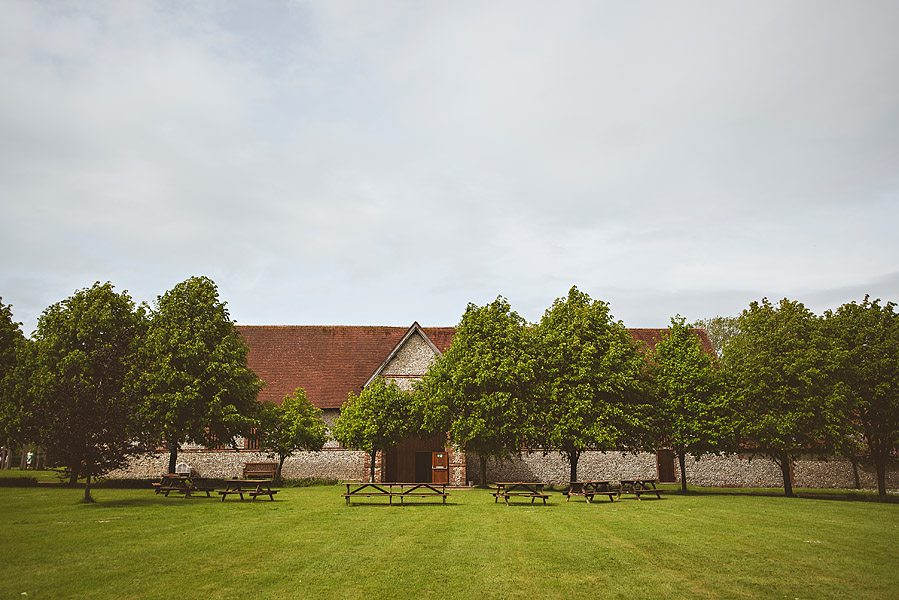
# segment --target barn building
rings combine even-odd
[[[422,377],[433,360],[451,346],[455,330],[451,327],[423,327],[414,322],[410,327],[372,326],[237,326],[249,347],[248,364],[265,383],[258,399],[278,402],[301,386],[311,402],[322,410],[325,422],[332,425],[350,392],[358,393],[378,376],[395,381],[402,389],[411,389],[413,382]],[[443,435],[427,439],[410,439],[393,450],[379,455],[374,469],[378,481],[445,481],[451,485],[467,485],[479,472],[478,459],[452,447]],[[698,485],[752,487],[781,487],[782,477],[779,469],[771,460],[738,456],[709,456],[687,461],[687,482]],[[584,479],[656,478],[666,483],[680,480],[672,452],[648,453],[584,452],[579,462],[579,476]],[[330,440],[322,452],[298,452],[284,462],[283,477],[367,480],[370,466],[367,453],[343,448]],[[826,461],[809,456],[793,464],[794,487],[854,488],[857,476],[862,488],[877,488],[872,465],[852,466],[848,460],[832,457]],[[227,477],[239,476],[245,463],[272,460],[249,440],[238,440],[238,449],[209,449],[199,446],[184,447],[179,459],[206,477]],[[568,465],[558,453],[538,451],[497,463],[491,459],[487,472],[488,480],[536,480],[559,485],[568,481]],[[130,466],[109,475],[113,477],[157,477],[167,469],[167,456],[146,456],[135,459]],[[666,329],[628,329],[635,340],[650,347],[660,340]],[[887,488],[899,488],[899,466],[893,463],[887,471]],[[704,331],[697,332],[708,352],[714,351]]]

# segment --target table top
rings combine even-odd
[[[271,479],[230,479],[224,481],[227,483],[236,484],[259,485],[266,484],[270,484],[274,481]]]
[[[390,482],[386,483],[374,482],[343,482],[343,485],[347,485],[348,491],[351,486],[358,486],[357,491],[364,489],[366,487],[372,487],[378,489],[385,487],[389,488],[392,487],[411,488],[420,487],[439,487],[443,488],[447,487],[448,483],[418,482]]]
[[[348,491],[351,486],[357,486],[356,492],[367,487],[372,487],[384,491],[386,491],[380,488],[391,485],[386,483],[372,482],[343,482],[344,486],[346,484]]]
[[[537,486],[535,485],[543,486],[547,484],[540,482],[518,482],[495,482],[495,485],[505,486],[518,485],[522,486],[527,485],[532,485]]]

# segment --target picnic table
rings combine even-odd
[[[588,504],[591,503],[594,497],[598,495],[607,495],[612,502],[617,492],[610,490],[610,482],[603,480],[591,480],[589,481],[579,481],[571,482],[568,491],[564,493],[567,497],[566,502],[570,500],[572,496],[584,496]]]
[[[279,492],[271,489],[272,479],[235,479],[225,481],[225,489],[218,492],[221,496],[223,502],[229,494],[234,494],[239,495],[242,501],[245,495],[249,496],[253,502],[259,496],[269,495],[271,501],[275,500],[273,495]]]
[[[503,497],[508,507],[510,497],[517,497],[530,498],[532,504],[536,498],[542,499],[544,506],[549,495],[543,491],[546,484],[538,482],[496,482],[497,491],[493,493],[496,503],[500,497]]]
[[[207,497],[211,497],[210,493],[214,488],[202,485],[202,479],[188,474],[169,473],[162,476],[161,481],[153,484],[156,494],[164,493],[166,497],[172,492],[184,494],[185,498],[196,492],[205,492]]]
[[[622,494],[633,493],[639,500],[643,494],[655,494],[658,499],[661,499],[661,495],[662,491],[656,487],[657,479],[632,479],[628,480],[621,480],[621,486],[618,491],[618,499]]]
[[[347,491],[343,495],[349,507],[352,498],[369,497],[384,497],[388,498],[388,503],[392,505],[392,500],[396,497],[400,499],[400,504],[403,504],[404,499],[412,497],[441,497],[444,504],[448,495],[446,483],[428,483],[424,482],[412,483],[387,483],[343,482]]]
[[[400,498],[400,505],[405,498],[414,497],[420,497],[424,498],[431,497],[442,497],[442,503],[445,504],[448,493],[446,491],[447,483],[397,483],[390,484],[391,496]],[[400,491],[394,491],[394,486],[398,487]]]

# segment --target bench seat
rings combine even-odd
[[[547,500],[550,496],[550,494],[544,493],[516,492],[496,492],[491,495],[495,495],[495,503],[501,496],[508,506],[510,497],[517,496],[515,497],[531,498],[531,503],[538,498],[542,499],[545,506]]]
[[[635,490],[631,491],[639,498],[643,494],[656,494],[659,499],[660,495],[665,490],[657,489],[644,489],[642,490]]]
[[[238,494],[243,501],[245,494],[253,499],[259,496],[269,496],[272,501],[274,494],[278,493],[279,490],[258,491],[254,490],[221,490],[217,492],[222,496],[222,502],[230,494]]]
[[[444,504],[446,503],[446,499],[449,494],[445,492],[444,493],[436,492],[410,492],[406,493],[392,493],[391,496],[394,497],[399,497],[402,505],[404,497],[418,497],[422,498],[435,497],[441,497]]]
[[[595,496],[609,496],[610,501],[614,501],[615,496],[619,495],[617,491],[607,491],[575,492],[563,492],[567,496],[569,501],[571,496],[584,496],[588,503],[592,501]]]

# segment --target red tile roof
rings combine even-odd
[[[298,387],[304,389],[309,400],[319,408],[339,408],[346,400],[349,392],[359,393],[363,385],[396,346],[409,329],[404,327],[322,326],[240,326],[236,327],[249,345],[248,364],[254,371],[266,383],[258,399],[279,402]],[[421,328],[441,352],[450,346],[455,328]]]
[[[258,399],[279,402],[298,387],[304,389],[309,400],[319,408],[339,408],[345,402],[350,391],[357,393],[399,343],[410,328],[377,326],[258,326],[237,325],[237,329],[243,336],[249,347],[248,364],[254,371],[266,383]],[[421,330],[442,353],[450,346],[455,331],[453,327],[425,328]],[[661,338],[665,329],[629,329],[635,339],[653,347]],[[705,348],[710,351],[712,346],[704,331],[697,330]]]
[[[668,330],[667,328],[663,329],[653,328],[630,328],[629,331],[634,339],[645,344],[650,348],[654,348],[655,344],[662,340],[663,336]],[[710,339],[705,331],[701,329],[693,329],[694,333],[699,337],[705,351],[715,356],[715,352]]]

